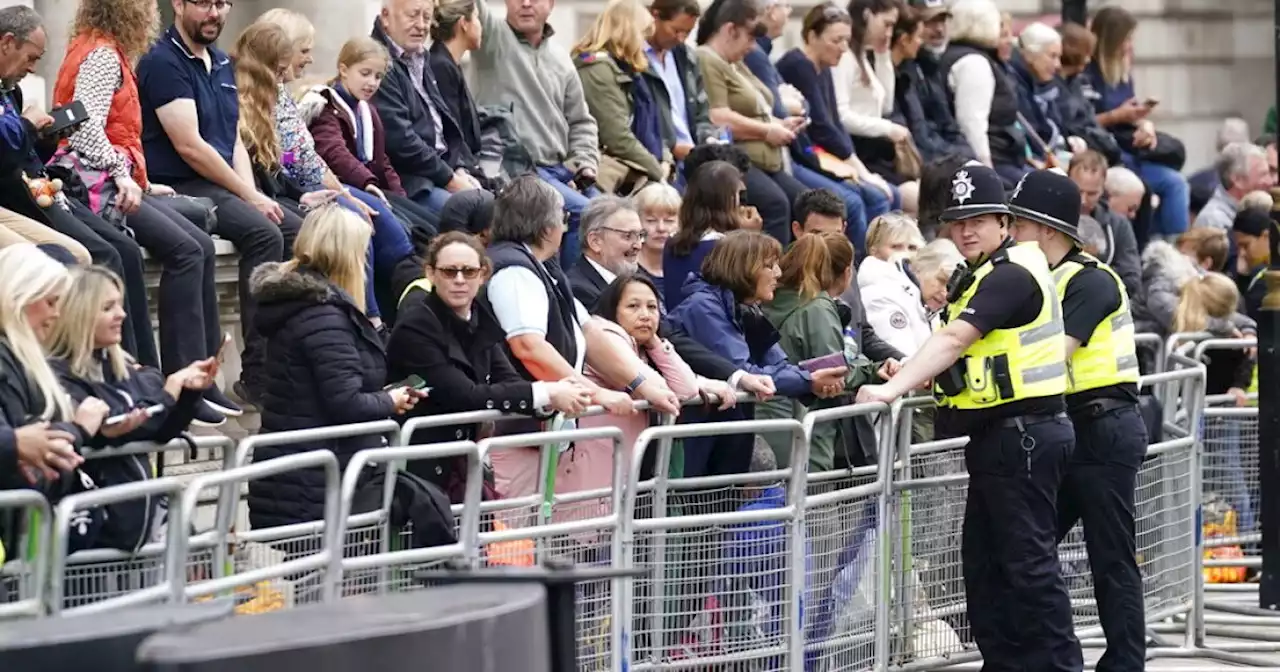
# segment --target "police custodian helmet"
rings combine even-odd
[[[1002,178],[992,169],[975,161],[961,167],[952,175],[947,208],[938,216],[942,222],[951,222],[989,214],[1012,214],[1005,202],[1005,195]]]
[[[1065,234],[1080,243],[1079,225],[1081,198],[1078,186],[1068,176],[1052,170],[1036,170],[1023,176],[1010,196],[1009,208],[1016,217],[1029,220]]]

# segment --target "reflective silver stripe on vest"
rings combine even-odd
[[[1111,318],[1111,327],[1113,331],[1122,329],[1122,328],[1133,325],[1133,319],[1131,313],[1127,311],[1124,312]]]
[[[1067,375],[1067,367],[1065,363],[1056,363],[1025,369],[1022,375],[1022,383],[1026,385],[1047,381]]]
[[[1028,330],[1019,333],[1019,341],[1021,346],[1028,346],[1048,339],[1054,337],[1062,336],[1064,332],[1064,327],[1063,322],[1059,319],[1055,319],[1038,327]]]
[[[1120,373],[1132,369],[1134,370],[1139,369],[1139,362],[1136,354],[1118,357],[1116,361],[1117,369]]]

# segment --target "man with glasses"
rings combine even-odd
[[[485,2],[477,2],[477,13],[483,27],[484,43],[471,54],[475,68],[475,96],[478,104],[514,108],[513,122],[518,137],[536,165],[539,176],[559,192],[571,217],[560,251],[560,265],[566,269],[575,263],[579,254],[579,218],[589,199],[599,193],[594,186],[600,155],[597,123],[588,110],[576,68],[567,51],[550,39],[554,32],[548,21],[555,0],[506,0],[505,18],[496,15]]]
[[[143,147],[151,180],[172,186],[178,193],[211,199],[217,205],[217,223],[213,232],[233,243],[240,254],[239,285],[241,323],[245,341],[240,380],[233,388],[243,400],[253,403],[262,392],[265,344],[253,326],[257,306],[249,290],[249,275],[259,264],[287,259],[302,220],[257,190],[249,157],[238,133],[239,105],[234,68],[226,53],[214,46],[223,29],[233,2],[222,0],[171,0],[176,20],[138,62],[137,74],[143,119]]]

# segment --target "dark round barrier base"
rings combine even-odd
[[[147,672],[381,672],[489,672],[493,670],[519,670],[523,672],[549,672],[548,636],[544,587],[534,584],[451,586],[383,596],[353,597],[328,604],[308,606],[275,613],[238,617],[193,627],[181,632],[156,634],[138,649],[138,657]]]
[[[143,641],[154,634],[172,628],[181,628],[226,617],[231,614],[233,606],[229,601],[203,604],[144,606],[113,611],[109,613],[2,623],[0,627],[0,670],[12,672],[138,672],[144,669],[136,661],[136,650]]]

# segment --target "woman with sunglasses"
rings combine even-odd
[[[591,390],[569,379],[552,382],[529,382],[514,370],[505,351],[506,334],[488,303],[474,300],[491,273],[491,263],[478,239],[461,231],[451,231],[436,237],[426,253],[426,278],[413,284],[402,301],[400,317],[391,332],[387,348],[393,381],[417,375],[433,387],[430,395],[412,411],[411,416],[425,416],[490,409],[498,409],[532,415],[553,410],[570,414],[580,413],[591,402]],[[455,501],[460,501],[465,483],[465,469],[458,469],[458,460],[433,460],[410,463],[408,470],[443,487]],[[420,445],[460,440],[477,440],[478,424],[427,428],[414,433],[411,444]]]

